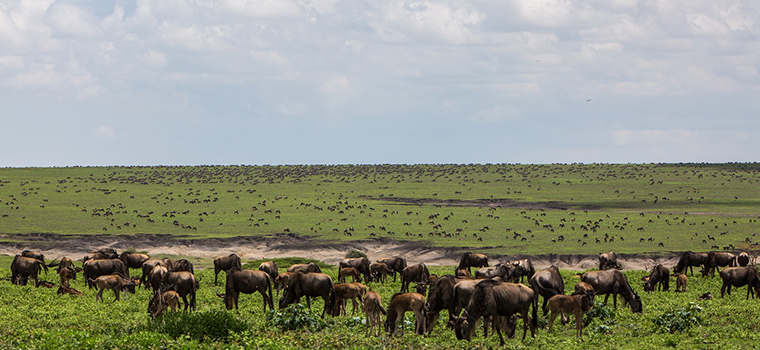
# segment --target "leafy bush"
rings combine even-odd
[[[593,308],[587,312],[584,316],[584,325],[588,326],[592,324],[596,320],[600,321],[601,325],[607,326],[614,325],[616,321],[617,311],[612,305],[612,303],[605,305],[598,301],[595,301]]]
[[[698,315],[699,312],[703,311],[703,308],[693,303],[689,303],[689,307],[683,307],[674,311],[666,312],[655,318],[653,321],[657,330],[666,333],[683,332],[692,326],[701,324],[702,320]]]
[[[187,312],[169,313],[152,321],[148,326],[151,329],[168,335],[174,338],[184,336],[201,340],[206,339],[227,342],[232,332],[240,332],[248,328],[247,324],[232,313],[224,311],[210,311],[206,312]]]
[[[345,256],[345,258],[367,258],[367,257],[366,253],[356,250],[350,250]]]
[[[267,316],[266,321],[267,325],[273,325],[278,327],[283,330],[292,330],[307,329],[311,331],[319,331],[327,327],[328,323],[320,317],[320,315],[307,309],[304,305],[296,303],[290,305],[284,309],[280,310],[282,312],[271,311]]]

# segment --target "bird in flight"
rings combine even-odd
[[[592,101],[592,99],[587,99],[586,102],[588,102]]]

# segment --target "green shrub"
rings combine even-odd
[[[366,253],[356,250],[350,250],[345,256],[345,258],[367,258],[367,257]]]
[[[595,300],[593,308],[587,312],[584,316],[584,325],[588,326],[594,323],[597,319],[601,325],[607,326],[614,325],[616,321],[617,311],[612,305],[612,302],[607,305]]]
[[[701,324],[702,320],[698,314],[704,309],[694,303],[689,303],[689,307],[683,307],[673,311],[666,312],[655,318],[653,320],[656,330],[666,333],[682,332],[688,329],[692,326]]]
[[[248,325],[242,320],[229,312],[223,311],[208,311],[206,312],[194,312],[188,313],[184,312],[170,313],[164,315],[154,320],[148,325],[150,329],[166,334],[173,338],[184,336],[201,340],[208,339],[219,341],[227,342],[232,332],[240,332],[248,328]]]
[[[319,331],[327,327],[328,323],[320,317],[320,315],[307,309],[304,305],[296,303],[290,305],[284,309],[280,310],[282,312],[271,311],[267,316],[266,321],[267,325],[273,325],[278,327],[283,330],[294,330],[307,329],[311,331]]]

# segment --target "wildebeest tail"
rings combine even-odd
[[[268,274],[266,275],[267,279],[267,285],[269,297],[270,301],[269,300],[270,305],[269,305],[271,310],[274,311],[273,300],[274,300],[272,290],[272,286],[273,282],[269,275]]]
[[[534,300],[533,305],[531,325],[533,329],[537,331],[538,329],[538,315],[537,311],[538,307],[538,299],[537,296]]]

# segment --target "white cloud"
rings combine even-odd
[[[153,68],[162,68],[167,65],[168,59],[166,55],[162,53],[157,51],[150,50],[143,54],[141,58],[142,62],[147,66]]]
[[[95,129],[94,134],[97,138],[104,139],[116,139],[117,135],[114,129],[110,126],[106,125],[101,125],[103,126],[99,126]]]
[[[47,22],[54,31],[53,35],[59,37],[79,38],[98,37],[103,34],[102,29],[98,24],[98,20],[91,14],[86,12],[79,7],[73,5],[62,3],[54,3],[48,9],[45,17]]]

